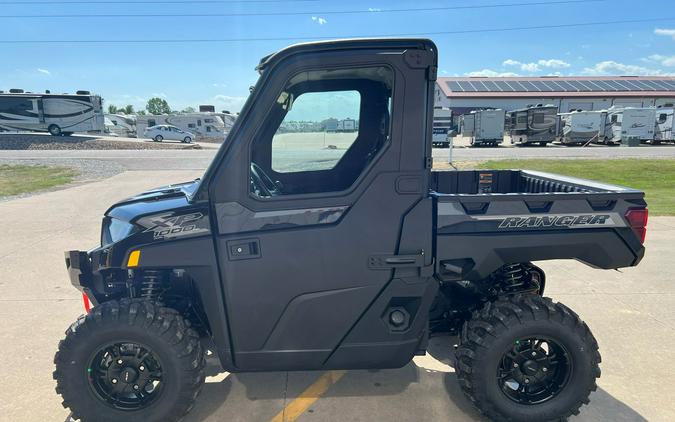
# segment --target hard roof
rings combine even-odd
[[[641,76],[604,76],[602,77],[438,77],[438,85],[447,97],[591,97],[606,96],[675,97],[675,77]]]

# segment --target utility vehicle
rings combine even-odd
[[[567,258],[608,269],[637,265],[642,258],[647,212],[642,191],[532,171],[431,171],[433,104],[438,52],[432,41],[421,39],[369,39],[298,44],[263,58],[257,68],[261,75],[227,139],[201,179],[147,191],[114,204],[103,217],[100,245],[88,251],[66,251],[66,264],[72,282],[94,306],[68,329],[55,357],[57,390],[75,417],[85,421],[171,421],[180,419],[193,405],[204,380],[204,354],[207,346],[229,372],[381,368],[400,368],[425,351],[430,335],[459,334],[455,368],[461,388],[475,405],[490,418],[501,420],[551,420],[576,413],[595,388],[600,372],[598,346],[588,327],[568,307],[544,297],[545,275],[532,261]],[[358,131],[339,134],[341,143],[326,147],[320,123],[334,116],[358,116]],[[285,121],[318,123],[314,132],[277,133]]]

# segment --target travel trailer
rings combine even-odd
[[[433,126],[432,146],[437,147],[448,147],[449,143],[448,136],[453,124],[452,119],[452,111],[448,108],[438,107],[434,107]]]
[[[75,94],[32,93],[17,89],[13,89],[8,93],[0,93],[0,131],[24,131],[47,132],[54,136],[67,135],[77,132],[104,132],[104,116],[102,110],[102,102],[100,96],[91,94],[87,91],[79,91]]]
[[[503,142],[505,119],[505,111],[501,109],[490,109],[488,110],[475,110],[468,114],[461,116],[461,126],[462,136],[470,138],[470,145],[475,146],[486,145],[495,146]]]
[[[562,129],[562,133],[559,141],[564,144],[585,144],[592,141],[596,141],[604,135],[605,122],[607,114],[607,111],[587,111],[578,110],[567,113],[560,113]]]
[[[197,140],[215,141],[222,142],[226,135],[224,122],[217,113],[204,113],[197,112],[191,113],[164,115],[153,115],[137,116],[136,129],[138,134],[142,134],[149,127],[160,125],[169,125],[177,127],[185,131],[195,134]]]
[[[507,133],[512,144],[518,143],[525,144],[538,143],[543,146],[555,140],[556,136],[556,130],[558,119],[558,108],[553,105],[546,105],[538,104],[538,105],[520,109],[509,111],[507,115]]]
[[[137,137],[136,124],[136,117],[131,115],[117,114],[104,114],[105,118],[105,132],[111,134],[122,137]]]
[[[642,142],[650,142],[654,140],[656,124],[656,108],[638,108],[628,107],[626,108],[611,108],[607,110],[607,122],[605,126],[605,133],[602,141],[605,143],[620,143],[623,138],[636,137]]]
[[[656,121],[655,134],[653,143],[670,142],[675,142],[675,124],[674,113],[675,109],[671,108],[656,108]]]

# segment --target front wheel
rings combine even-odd
[[[563,419],[578,413],[581,406],[588,403],[590,393],[597,389],[596,380],[600,375],[599,363],[601,359],[596,341],[586,324],[582,322],[576,314],[564,305],[536,295],[519,295],[500,299],[487,304],[464,325],[456,355],[456,371],[461,388],[478,409],[491,419],[509,421],[546,421]]]
[[[81,317],[67,330],[65,339],[59,343],[59,349],[55,357],[56,369],[53,376],[57,383],[56,391],[63,397],[63,407],[71,408],[73,419],[104,422],[121,421],[145,422],[162,421],[177,421],[190,410],[204,382],[204,358],[198,335],[178,312],[149,301],[125,299],[119,302],[108,302],[93,308],[89,314]]]

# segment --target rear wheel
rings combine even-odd
[[[55,359],[56,369],[53,376],[57,383],[56,392],[62,395],[64,407],[70,408],[74,419],[89,421],[177,421],[191,409],[204,381],[204,359],[198,335],[176,311],[148,301],[127,299],[119,302],[108,302],[93,308],[89,314],[81,317],[67,330],[65,339],[61,341]]]
[[[60,127],[57,125],[53,124],[48,127],[48,129],[49,133],[53,136],[60,136],[62,132]]]
[[[562,419],[578,413],[581,406],[588,403],[590,393],[597,388],[595,380],[600,376],[598,344],[588,328],[573,311],[563,305],[537,295],[521,295],[501,299],[487,304],[464,325],[457,354],[456,367],[459,382],[463,391],[479,410],[492,419],[510,421],[545,421]]]
[[[158,135],[154,137],[154,141],[157,142],[161,142],[163,141],[163,137],[160,135]]]
[[[186,136],[183,140],[184,143],[191,143],[192,141],[192,139],[188,136],[187,138]]]

